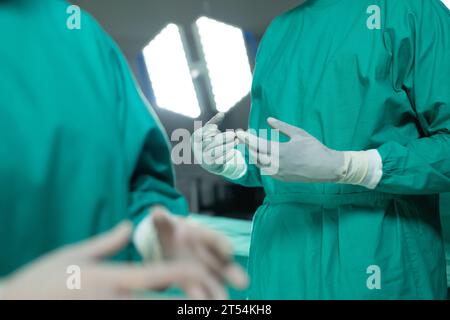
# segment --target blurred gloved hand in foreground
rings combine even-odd
[[[276,179],[287,182],[314,183],[336,183],[360,185],[372,189],[377,185],[381,175],[382,167],[381,158],[377,150],[361,151],[357,152],[347,151],[338,151],[328,148],[317,139],[304,130],[273,118],[269,118],[267,122],[274,129],[288,136],[290,140],[284,143],[262,139],[248,132],[240,131],[236,133],[238,139],[248,147],[251,161],[260,168],[263,174],[269,168],[277,167],[277,172],[271,172],[267,174]]]
[[[171,214],[165,207],[153,207],[147,217],[137,226],[134,236],[134,243],[144,260],[148,261],[185,262],[189,264],[194,263],[202,266],[204,279],[209,285],[206,290],[200,293],[201,298],[218,299],[227,299],[227,293],[224,286],[228,284],[238,289],[245,289],[249,283],[246,273],[237,265],[233,261],[233,251],[231,245],[226,237],[216,232],[196,224],[188,219]]]
[[[116,263],[102,261],[107,257],[115,254],[129,244],[132,228],[131,223],[125,223],[109,232],[79,244],[68,246],[47,255],[12,275],[1,283],[0,299],[132,299],[134,290],[161,290],[174,285],[180,287],[190,299],[212,299],[222,297],[222,287],[206,275],[201,263],[182,261],[175,261],[144,266],[127,263]],[[70,274],[66,274],[68,266],[78,266],[81,271],[81,290],[70,290],[67,284]]]
[[[192,137],[192,147],[195,159],[204,169],[213,174],[220,175],[232,180],[236,180],[242,177],[247,171],[247,166],[241,152],[235,149],[238,142],[234,131],[221,132],[218,128],[218,124],[224,120],[225,113],[218,113],[201,128],[195,131]]]

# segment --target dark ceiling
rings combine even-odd
[[[261,36],[272,19],[281,13],[301,3],[303,0],[78,0],[72,1],[93,14],[120,45],[128,57],[132,57],[170,21],[188,27],[198,16],[207,15],[211,17],[228,23],[237,25],[248,31],[252,32],[257,36]]]

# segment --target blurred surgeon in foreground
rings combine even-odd
[[[11,299],[57,298],[130,298],[136,290],[158,290],[177,285],[191,298],[226,298],[225,284],[230,283],[238,287],[245,287],[247,279],[244,273],[231,262],[231,248],[222,236],[189,223],[183,216],[188,212],[185,201],[175,190],[168,141],[158,120],[140,94],[122,54],[114,43],[88,14],[81,12],[81,29],[68,28],[68,10],[70,3],[58,0],[2,0],[0,4],[0,28],[2,32],[0,52],[0,217],[0,298]],[[72,265],[81,269],[81,290],[69,290],[66,284]],[[89,239],[119,224],[117,228],[93,239]],[[137,264],[130,262],[145,259],[148,264]],[[111,255],[114,259],[105,261]]]

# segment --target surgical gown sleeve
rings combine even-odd
[[[262,187],[263,185],[262,183],[260,171],[258,167],[253,164],[250,164],[248,153],[248,152],[243,145],[239,145],[237,150],[240,150],[244,156],[245,161],[247,165],[247,169],[246,173],[240,178],[235,180],[226,179],[234,183],[247,187]]]
[[[404,22],[410,32],[408,37],[389,30],[387,38],[392,45],[393,63],[393,81],[396,90],[403,90],[407,93],[416,117],[416,123],[422,133],[422,137],[405,145],[394,142],[389,142],[383,145],[378,149],[383,161],[383,176],[377,188],[379,191],[400,194],[430,194],[446,192],[450,191],[450,12],[439,0],[420,1],[420,8],[411,12]]]
[[[171,162],[171,152],[169,142],[166,134],[156,115],[140,91],[121,52],[114,43],[110,40],[115,77],[117,84],[117,98],[119,102],[119,109],[122,132],[124,152],[127,158],[129,176],[129,210],[128,215],[137,225],[147,214],[150,207],[156,205],[163,205],[173,213],[180,215],[186,215],[188,211],[186,201],[175,189],[174,172]]]
[[[233,182],[248,187],[263,187],[261,172],[259,168],[254,164],[250,164],[248,150],[243,145],[239,145],[238,148],[243,154],[248,167],[246,174],[239,179],[231,181]],[[259,90],[255,88],[255,79],[257,75],[255,74],[254,77],[254,82],[251,94],[252,96],[252,103],[249,118],[249,129],[259,130],[260,123],[266,123],[266,118],[267,118],[265,110],[262,110],[261,100],[256,92]],[[267,56],[273,49],[272,39],[276,39],[278,37],[277,32],[281,17],[276,17],[267,29],[258,47],[258,52],[256,58],[256,64],[264,63],[260,57],[263,54]],[[259,69],[255,68],[255,72]]]

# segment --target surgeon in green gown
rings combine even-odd
[[[182,259],[183,272],[180,279],[180,265],[163,264],[152,272],[128,266],[124,271],[94,268],[97,274],[87,286],[94,291],[94,296],[87,292],[81,297],[111,297],[113,284],[103,280],[108,277],[120,285],[119,291],[134,284],[140,288],[150,281],[154,287],[163,287],[149,279],[154,276],[166,285],[183,283],[184,279],[196,283],[200,278],[209,279],[206,286],[191,287],[190,297],[225,298],[224,282],[236,280],[245,286],[245,275],[232,264],[226,239],[203,228],[195,226],[180,217],[187,214],[186,200],[175,190],[168,140],[156,116],[142,97],[120,50],[92,17],[63,0],[1,0],[0,5],[0,141],[0,280],[7,279],[6,296],[23,297],[42,297],[42,287],[39,282],[62,276],[64,280],[55,284],[60,290],[65,282],[60,256],[70,263],[69,257],[80,257],[71,264],[84,263],[94,257],[114,254],[127,243],[130,231],[122,228],[79,249],[71,249],[47,258],[26,273],[27,268],[14,277],[16,271],[55,249],[90,238],[117,225],[121,221],[130,220],[137,226],[132,244],[118,254],[117,259],[131,261],[145,259],[160,263]],[[56,297],[67,296],[67,290]],[[49,287],[49,298],[53,292]]]
[[[444,299],[447,295],[445,261],[439,213],[439,193],[450,191],[450,11],[438,0],[309,0],[274,20],[262,40],[257,57],[252,93],[252,102],[249,127],[257,132],[239,132],[235,135],[246,144],[246,152],[241,152],[245,165],[230,165],[226,161],[236,158],[236,151],[229,153],[222,147],[232,144],[233,137],[224,136],[213,158],[223,150],[224,166],[202,165],[208,170],[245,186],[264,186],[266,198],[254,217],[249,269],[252,280],[249,297],[253,299]],[[213,149],[210,137],[220,137],[217,118],[205,126],[203,152]],[[279,128],[281,138],[265,147],[259,129]],[[267,169],[271,162],[271,151],[277,155],[279,170],[270,175]]]
[[[125,219],[139,219],[153,203],[163,204],[174,213],[186,214],[186,201],[173,189],[173,177],[167,141],[156,118],[150,115],[141,98],[125,62],[118,49],[94,21],[83,14],[81,30],[67,28],[66,1],[1,1],[0,24],[2,46],[0,50],[1,82],[0,130],[2,139],[0,150],[0,241],[2,245],[0,252],[0,276],[7,274],[33,259],[59,246],[81,240],[108,229]]]

